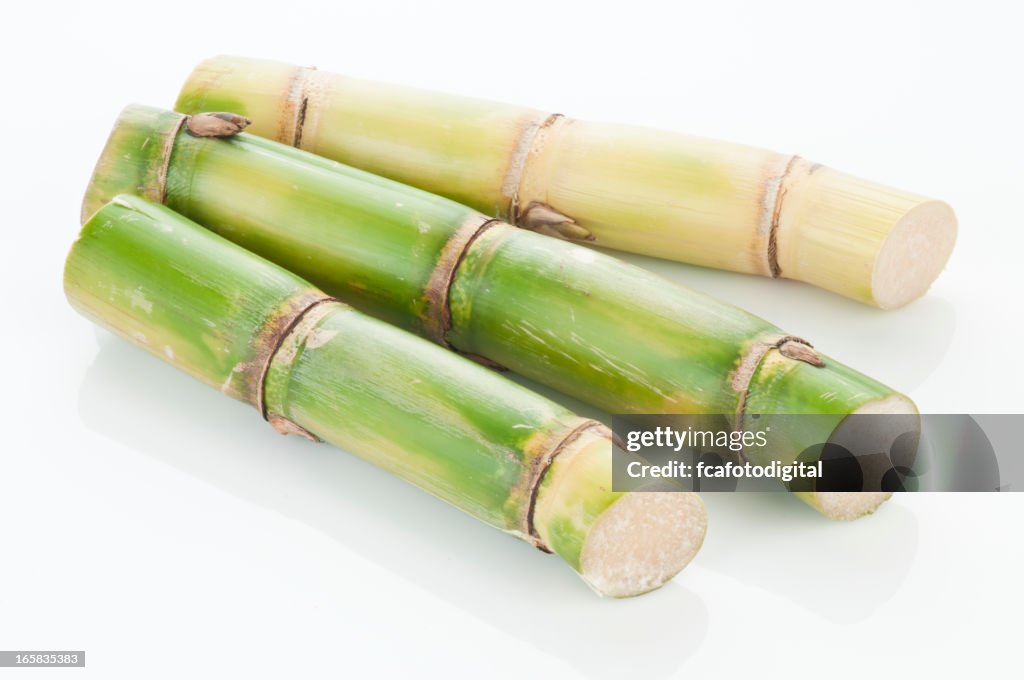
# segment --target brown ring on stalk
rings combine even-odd
[[[302,128],[306,121],[306,112],[309,107],[309,95],[306,90],[307,76],[314,71],[316,67],[297,67],[288,86],[288,92],[285,96],[285,106],[281,116],[278,121],[278,141],[302,149]]]
[[[779,278],[783,275],[778,259],[778,235],[780,218],[784,199],[787,192],[787,180],[796,162],[800,160],[799,155],[793,155],[788,161],[783,171],[775,183],[774,189],[775,193],[770,219],[767,249],[767,260],[771,277]]]
[[[560,239],[592,242],[596,240],[595,235],[572,218],[546,202],[534,200],[523,208],[521,196],[523,183],[531,160],[540,154],[551,131],[572,120],[559,113],[541,115],[523,129],[515,143],[501,186],[501,195],[508,200],[506,219],[515,226]]]
[[[562,114],[543,114],[530,124],[523,130],[515,144],[513,152],[510,157],[509,164],[502,182],[501,194],[509,201],[505,217],[513,224],[517,224],[521,216],[519,202],[520,186],[527,163],[534,149],[535,142],[542,129],[551,125],[558,119],[563,117]]]
[[[426,306],[423,319],[423,327],[427,337],[445,348],[453,349],[446,337],[452,326],[450,299],[451,288],[458,269],[474,241],[485,231],[501,221],[478,214],[474,215],[459,227],[444,245],[424,291]]]
[[[766,337],[754,342],[741,358],[731,380],[731,387],[739,396],[736,411],[735,430],[742,430],[750,384],[754,375],[765,357],[771,350],[777,350],[784,356],[790,359],[803,362],[819,368],[824,367],[826,363],[809,342],[797,336],[787,335],[776,335]],[[745,461],[745,454],[741,451],[739,455]]]
[[[304,128],[310,108],[310,102],[317,93],[316,86],[311,77],[318,72],[316,67],[297,67],[289,82],[288,88],[284,98],[284,109],[278,120],[276,141],[301,149]]]
[[[143,191],[143,197],[157,203],[164,204],[166,199],[166,179],[176,138],[182,127],[192,116],[181,116],[176,125],[164,138],[161,153],[161,162],[157,169],[156,176],[152,182],[146,182]]]
[[[534,515],[540,488],[545,475],[558,455],[587,431],[593,429],[602,431],[610,437],[612,435],[603,424],[597,421],[587,420],[567,430],[566,434],[557,439],[551,447],[536,459],[535,463],[531,468],[528,480],[529,500],[524,520],[523,534],[529,542],[542,551],[548,553],[553,552],[543,542],[535,526]]]
[[[255,406],[263,418],[283,434],[296,433],[316,441],[321,441],[317,437],[279,414],[268,414],[265,396],[265,385],[267,376],[274,359],[284,342],[309,313],[324,303],[338,302],[338,300],[323,293],[307,291],[285,303],[292,308],[274,317],[272,322],[263,327],[255,337],[253,341],[257,348],[257,353],[263,357],[255,386]]]

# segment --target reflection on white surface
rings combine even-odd
[[[900,496],[882,506],[873,516],[846,523],[828,520],[784,493],[703,493],[714,530],[706,541],[700,556],[701,565],[745,584],[766,590],[787,599],[829,621],[845,624],[865,621],[896,594],[906,578],[917,552],[918,536],[917,519],[911,511],[899,504]]]
[[[615,603],[597,598],[557,557],[541,554],[528,545],[492,529],[440,501],[335,447],[277,434],[251,408],[231,400],[122,341],[102,333],[97,357],[86,373],[79,394],[79,412],[86,427],[237,496],[313,527],[400,578],[412,582],[507,634],[565,661],[588,677],[615,677],[632,668],[639,653],[652,677],[668,677],[698,648],[707,633],[708,615],[702,600],[679,583],[671,583],[654,594]]]

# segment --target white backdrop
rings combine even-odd
[[[1021,12],[1012,2],[754,2],[563,4],[553,2],[455,3],[174,2],[114,2],[13,5],[0,28],[3,74],[0,265],[5,301],[0,347],[4,361],[0,404],[6,423],[0,454],[0,649],[86,649],[86,671],[0,669],[0,676],[127,678],[238,677],[622,677],[787,676],[824,672],[837,678],[931,672],[980,674],[1001,670],[1018,651],[1024,496],[1012,495],[900,496],[870,519],[833,525],[783,495],[709,497],[710,528],[704,549],[690,567],[660,592],[631,601],[599,601],[567,568],[340,451],[276,435],[257,415],[81,320],[64,302],[60,284],[63,258],[77,231],[80,195],[117,111],[129,101],[170,106],[184,77],[198,60],[218,52],[266,56],[372,78],[518,102],[583,117],[670,128],[790,151],[841,169],[950,201],[958,211],[962,232],[949,267],[926,298],[901,311],[884,313],[809,287],[633,257],[633,261],[761,314],[840,359],[912,395],[924,412],[1024,412],[1020,363],[1024,163]]]

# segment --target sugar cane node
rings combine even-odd
[[[520,206],[520,189],[526,165],[534,149],[537,139],[540,135],[542,130],[554,124],[565,116],[557,113],[551,114],[542,113],[532,122],[525,126],[515,144],[509,159],[509,163],[502,182],[501,191],[502,196],[507,200],[507,208],[503,211],[503,215],[510,223],[519,225],[522,217]],[[527,210],[535,204],[544,205],[533,201]],[[567,218],[570,223],[574,220]]]
[[[304,125],[309,102],[309,95],[307,91],[308,75],[316,71],[315,67],[297,67],[289,82],[281,117],[278,122],[278,130],[277,139],[297,148],[301,148],[302,129]]]
[[[809,342],[799,337],[790,335],[773,335],[755,341],[741,358],[731,378],[731,387],[738,395],[736,414],[736,429],[742,429],[751,380],[766,355],[772,350],[777,350],[784,356],[790,359],[803,362],[818,368],[825,367],[825,362]]]
[[[185,116],[173,122],[167,134],[163,137],[158,161],[148,167],[141,183],[143,197],[153,202],[163,204],[166,200],[166,180],[169,168],[171,155],[177,134],[189,116]],[[84,221],[88,207],[83,205],[82,217]]]
[[[151,165],[148,171],[152,176],[143,179],[143,196],[148,200],[162,204],[166,202],[166,182],[171,156],[178,132],[183,128],[190,134],[197,137],[212,137],[221,138],[233,136],[250,125],[252,121],[248,118],[236,114],[223,112],[212,112],[182,116],[174,121],[162,141],[159,161]]]
[[[325,304],[338,302],[335,298],[322,294],[304,294],[290,315],[276,317],[276,321],[264,326],[254,339],[257,346],[267,347],[266,356],[256,382],[256,407],[263,418],[281,434],[296,434],[315,442],[322,441],[319,437],[290,420],[279,414],[268,412],[266,397],[266,386],[267,376],[272,366],[287,344],[291,345],[291,351],[287,353],[289,358],[282,360],[289,361],[294,355],[294,346],[306,340],[317,322],[324,316],[313,312],[318,311],[322,312]],[[302,302],[306,302],[305,307],[301,306]]]
[[[501,193],[507,204],[504,214],[513,225],[549,236],[565,239],[593,242],[597,239],[592,232],[578,224],[576,220],[545,202],[534,200],[529,202],[524,210],[521,206],[523,185],[530,161],[542,152],[549,131],[567,120],[563,113],[540,114],[536,121],[526,126],[522,131],[510,157],[509,165],[502,183]]]
[[[451,303],[451,288],[460,264],[477,237],[501,221],[478,214],[470,217],[452,236],[443,248],[438,258],[437,264],[424,290],[426,308],[423,320],[424,334],[436,343],[461,355],[483,366],[499,372],[508,371],[507,367],[484,356],[470,352],[464,352],[451,345],[447,337],[452,326]]]
[[[537,119],[526,126],[520,135],[510,156],[509,164],[502,181],[501,193],[508,201],[508,206],[502,215],[512,223],[516,223],[519,213],[519,189],[525,164],[528,157],[533,147],[534,140],[542,128],[554,122],[562,114],[541,114]]]
[[[556,456],[578,439],[585,431],[592,430],[601,435],[611,437],[611,431],[598,421],[585,421],[570,430],[542,455],[538,457],[532,471],[530,489],[530,498],[526,515],[526,524],[524,533],[532,544],[543,552],[549,553],[553,551],[545,545],[535,525],[534,516],[541,483],[552,464]]]
[[[793,155],[786,164],[781,174],[776,181],[768,183],[774,191],[774,197],[770,219],[767,249],[767,261],[771,278],[779,278],[783,275],[778,256],[778,237],[780,217],[787,188],[786,181],[793,168],[794,164],[799,160],[799,156]]]
[[[450,292],[456,273],[468,250],[479,235],[499,221],[479,214],[472,216],[453,233],[438,256],[437,262],[424,291],[426,306],[423,322],[425,334],[433,341],[447,348],[453,349],[446,337],[452,325],[450,302]]]

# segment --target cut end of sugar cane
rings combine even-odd
[[[858,420],[858,416],[886,415],[891,416],[906,416],[919,424],[918,410],[912,401],[899,394],[869,402],[854,411],[837,427],[829,441],[841,442],[848,438],[855,440],[862,446],[867,444],[870,449],[875,442],[866,441],[866,438],[877,438],[880,451],[886,443],[892,442],[896,435],[906,430],[901,427],[906,421],[894,418],[870,421],[873,431],[866,432],[858,426],[866,421]],[[853,520],[874,513],[881,505],[892,497],[892,492],[812,492],[797,494],[810,505],[828,518],[843,521]],[[892,430],[877,427],[878,424],[892,426]]]
[[[775,258],[779,276],[804,281],[884,309],[899,308],[921,297],[944,269],[955,245],[957,230],[956,216],[948,204],[858,178],[798,158],[790,167],[783,181],[775,223]]]
[[[873,303],[884,310],[901,307],[923,296],[944,268],[952,252],[956,240],[957,222],[952,208],[942,201],[925,200],[904,214],[896,223],[886,238],[876,258],[872,281]]]
[[[607,433],[591,431],[582,434],[556,457],[541,484],[534,513],[534,524],[542,541],[569,563],[597,593],[612,597],[632,597],[656,589],[672,578],[689,563],[701,547],[708,523],[703,503],[695,493],[672,491],[615,492],[611,490],[611,447],[607,446]]]
[[[588,537],[581,554],[580,575],[596,592],[613,597],[632,597],[658,588],[672,578],[692,560],[702,545],[707,526],[703,503],[696,494],[677,492],[637,492],[624,495],[604,513]]]

